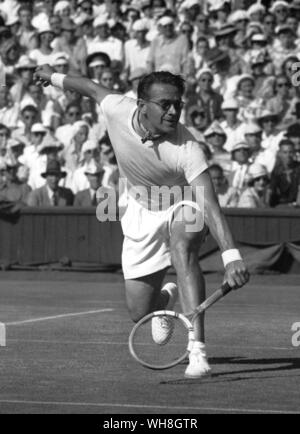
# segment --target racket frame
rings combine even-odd
[[[136,323],[131,332],[129,338],[129,349],[130,353],[135,360],[147,368],[154,370],[164,370],[169,369],[181,363],[187,358],[193,347],[195,339],[194,327],[193,325],[196,318],[219,300],[233,290],[228,283],[225,283],[202,303],[194,309],[194,311],[190,314],[193,315],[191,321],[184,314],[173,311],[167,310],[154,311],[154,312],[148,314]],[[143,324],[156,317],[166,315],[181,320],[188,331],[188,341],[185,353],[183,354],[172,362],[162,365],[153,365],[139,358],[134,349],[134,338],[136,330]]]

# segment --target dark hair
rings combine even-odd
[[[81,107],[80,102],[76,101],[73,101],[71,102],[67,105],[65,109],[65,113],[66,113],[71,109],[69,108],[73,108],[74,107],[79,109],[80,111],[81,112],[82,112],[82,108]]]
[[[158,71],[147,75],[140,80],[138,87],[137,93],[139,99],[146,99],[149,95],[149,90],[153,84],[165,84],[172,85],[178,89],[181,95],[183,95],[185,90],[185,80],[179,75],[175,75],[167,71]]]
[[[280,141],[278,147],[279,145],[280,150],[283,146],[293,146],[294,148],[294,144],[291,140],[287,139],[284,139]]]
[[[210,165],[208,169],[210,170],[208,171],[216,170],[214,171],[218,171],[223,175],[224,175],[224,171],[222,167],[220,165],[216,164],[211,164],[213,165]]]

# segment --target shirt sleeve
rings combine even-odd
[[[202,173],[208,168],[208,164],[204,153],[197,142],[193,141],[189,141],[183,146],[182,146],[179,158],[179,167],[184,173],[186,179],[189,184],[198,176]]]

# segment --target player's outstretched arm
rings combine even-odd
[[[204,187],[204,216],[205,222],[209,228],[212,235],[217,242],[222,253],[222,257],[225,269],[225,274],[224,281],[228,282],[230,286],[236,289],[245,285],[249,279],[249,273],[236,247],[232,234],[225,217],[219,205],[212,183],[208,170],[199,175],[191,184],[194,190],[197,187]],[[197,204],[201,207],[201,203]]]
[[[72,90],[77,92],[84,96],[94,99],[97,103],[101,103],[104,97],[114,92],[105,88],[102,86],[85,77],[65,75],[66,74],[58,74],[51,66],[46,64],[37,67],[35,71],[34,78],[36,81],[44,86],[52,85],[62,89]]]

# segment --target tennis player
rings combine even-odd
[[[220,247],[225,270],[224,280],[234,289],[242,287],[250,278],[239,251],[235,246],[232,235],[215,195],[204,154],[192,135],[179,121],[183,106],[184,82],[181,77],[167,72],[154,72],[144,77],[139,84],[137,102],[123,95],[115,94],[86,78],[56,73],[48,64],[36,68],[35,78],[43,85],[51,85],[66,90],[73,90],[94,100],[101,105],[122,178],[126,179],[128,195],[127,209],[121,221],[124,237],[122,264],[125,280],[127,304],[132,320],[136,322],[148,313],[160,309],[173,309],[178,294],[177,285],[169,283],[162,287],[167,269],[171,265],[175,266],[180,299],[184,313],[188,314],[205,299],[205,284],[198,260],[198,253],[209,229]],[[200,378],[210,371],[204,344],[204,317],[200,316],[195,325],[196,340],[184,376],[191,378]],[[172,323],[155,318],[152,327],[153,339],[163,344],[172,330]],[[154,187],[164,187],[165,194],[157,195],[153,193]],[[192,196],[181,194],[185,190],[192,191]],[[171,189],[175,190],[174,194],[169,194]]]

